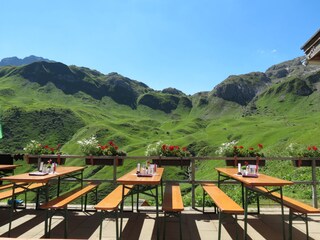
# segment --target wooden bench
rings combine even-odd
[[[307,239],[309,239],[308,218],[308,214],[318,214],[320,213],[320,209],[315,208],[309,205],[296,200],[285,196],[283,196],[283,205],[289,208],[289,239],[292,239],[292,226],[293,216],[300,217],[306,224],[306,231]],[[275,192],[267,191],[269,190],[264,187],[256,187],[252,189],[263,194],[276,202],[280,203],[281,205],[281,196],[279,193]]]
[[[228,214],[235,215],[235,220],[237,224],[237,215],[244,214],[244,209],[231,199],[230,197],[214,184],[202,184],[203,192],[203,214],[205,211],[205,198],[206,194],[209,195],[215,206],[215,213],[218,208],[219,218],[219,219],[218,239],[221,239],[221,226],[222,218],[224,214]],[[238,231],[236,231],[236,237],[238,240]]]
[[[12,189],[12,187],[15,185],[11,183],[9,184],[0,185],[0,191],[5,190],[9,188]]]
[[[67,206],[72,202],[81,197],[85,196],[85,206],[84,210],[86,211],[87,199],[87,194],[91,192],[95,191],[96,201],[97,199],[97,189],[99,185],[98,183],[91,183],[81,188],[82,187],[80,187],[66,193],[41,205],[40,208],[42,209],[46,209],[47,211],[45,223],[45,235],[49,237],[50,237],[51,228],[51,224],[52,218],[58,210],[63,210],[64,224],[65,228],[64,229],[64,237],[67,238],[68,230],[68,210]],[[49,220],[49,226],[48,223],[48,218]],[[82,211],[82,207],[81,205],[81,209]]]
[[[162,209],[164,212],[164,224],[163,239],[165,239],[166,227],[166,217],[171,215],[176,216],[179,218],[180,238],[181,240],[182,238],[181,215],[181,213],[184,209],[184,207],[181,194],[180,185],[177,183],[169,183],[165,185],[164,199],[163,197]]]
[[[95,209],[101,211],[101,219],[100,230],[99,239],[103,238],[102,237],[102,230],[103,220],[106,218],[106,214],[111,213],[115,217],[116,221],[116,239],[119,239],[119,233],[118,218],[118,214],[119,204],[123,202],[122,195],[127,196],[130,192],[133,185],[127,185],[123,190],[123,185],[120,185],[116,188],[103,199],[95,206]]]
[[[28,185],[27,183],[18,183],[17,185],[21,186],[14,189],[14,198],[19,194],[25,194],[25,203],[26,201],[26,197],[27,191],[32,190],[38,189],[44,186],[42,183],[33,183]],[[8,198],[12,198],[14,184],[5,184],[7,185],[2,185],[0,188],[0,190],[6,190],[4,191],[0,191],[0,200],[3,200]],[[14,200],[13,198],[12,201]]]

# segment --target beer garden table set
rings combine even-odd
[[[26,173],[15,175],[2,177],[1,180],[6,181],[13,183],[12,194],[12,199],[14,199],[16,194],[15,193],[15,189],[23,187],[27,191],[34,191],[27,188],[34,183],[38,183],[42,184],[41,190],[43,190],[45,198],[45,202],[49,202],[49,189],[53,180],[57,180],[57,197],[60,193],[60,187],[61,181],[67,178],[72,178],[79,182],[83,187],[83,172],[86,167],[66,167],[58,166],[55,172],[47,173],[49,172],[43,172],[35,171],[37,172]],[[13,203],[11,206],[9,228],[9,237],[10,235],[11,227],[14,210]],[[39,193],[37,188],[36,190],[37,191],[36,210],[39,206]],[[46,219],[45,224],[45,235],[47,234],[48,226],[48,219]],[[25,183],[22,185],[18,183]]]
[[[223,182],[229,179],[233,179],[241,183],[242,191],[242,202],[244,210],[244,239],[247,239],[247,228],[248,208],[249,202],[248,204],[249,191],[254,191],[257,195],[262,194],[255,191],[255,187],[263,187],[267,188],[269,193],[278,192],[280,193],[280,199],[282,222],[283,239],[285,239],[285,224],[284,215],[283,192],[283,186],[293,185],[293,182],[281,179],[263,174],[255,172],[250,173],[242,171],[241,172],[241,168],[215,168],[218,173],[218,186],[220,187]],[[268,196],[268,194],[265,195]]]
[[[129,188],[130,192],[127,196],[131,196],[137,193],[137,200],[140,194],[142,193],[155,199],[156,211],[156,217],[155,222],[157,230],[157,239],[159,239],[159,223],[157,223],[158,218],[159,214],[159,192],[158,187],[161,186],[161,199],[163,192],[162,176],[165,168],[156,167],[154,164],[154,170],[147,172],[142,171],[144,170],[138,168],[133,170],[121,177],[117,179],[117,183],[123,185],[122,192],[122,198],[123,200],[121,204],[121,212],[123,212],[124,200],[125,196],[124,193],[126,188]],[[122,225],[123,219],[121,213],[120,234],[122,231]],[[138,210],[138,199],[137,201],[137,212]],[[155,189],[155,193],[151,192]]]

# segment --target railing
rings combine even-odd
[[[169,158],[164,157],[154,156],[94,156],[72,155],[28,155],[31,157],[37,157],[40,163],[42,157],[45,158],[59,159],[62,158],[77,158],[85,159],[83,158],[106,159],[113,159],[113,179],[98,179],[95,181],[104,182],[111,182],[116,183],[117,175],[117,167],[116,162],[120,159],[133,160],[131,161],[139,160],[139,161],[143,160],[145,161],[155,159],[165,160]],[[207,180],[196,180],[196,169],[195,160],[202,161],[229,160],[258,160],[257,158],[253,157],[240,158],[226,157],[207,156],[205,157],[191,157],[185,158],[175,157],[170,157],[170,159],[185,160],[192,160],[189,168],[190,172],[189,179],[187,180],[179,180],[174,182],[185,183],[190,183],[192,186],[191,190],[192,198],[192,207],[195,208],[195,191],[196,185],[201,183],[208,182],[217,183],[217,181]],[[282,157],[267,157],[263,158],[259,158],[259,160],[278,161],[291,161],[295,160],[304,161],[311,161],[312,163],[310,167],[312,168],[312,181],[292,181],[297,184],[302,184],[311,185],[312,189],[312,200],[314,208],[318,208],[318,200],[317,186],[320,182],[317,180],[316,167],[316,160],[320,161],[320,158]],[[85,179],[85,181],[93,181],[90,179]],[[168,179],[166,182],[170,182]]]

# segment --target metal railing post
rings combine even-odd
[[[192,159],[191,162],[191,176],[192,192],[192,207],[194,210],[195,206],[195,159]]]
[[[312,193],[313,207],[318,208],[318,202],[317,187],[316,170],[316,162],[314,158],[312,161]]]
[[[117,174],[117,162],[119,161],[118,157],[117,157],[113,159],[113,183],[116,184]]]

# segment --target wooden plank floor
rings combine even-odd
[[[199,211],[189,208],[182,212],[182,219],[183,239],[189,240],[196,240],[217,239],[218,217],[216,214],[210,213],[203,214]],[[39,239],[44,238],[44,225],[45,211],[41,210],[28,209],[24,210],[19,210],[14,214],[13,229],[11,233],[11,238],[24,239]],[[144,208],[148,211],[142,211],[139,213],[126,212],[124,215],[123,239],[133,240],[140,239],[146,240],[151,239],[156,239],[155,216],[154,209]],[[253,215],[249,215],[248,226],[249,239],[282,239],[280,209],[267,209],[262,209],[260,216]],[[85,213],[76,211],[71,211],[69,216],[69,239],[98,239],[99,233],[100,215],[96,212]],[[8,235],[8,225],[9,213],[8,209],[0,208],[0,239],[6,239]],[[310,239],[320,239],[320,215],[309,216],[312,219],[309,224]],[[167,230],[166,239],[174,240],[179,238],[179,226],[176,218],[171,218],[167,223]],[[53,239],[63,238],[64,227],[61,216],[54,216],[51,237]],[[115,221],[112,219],[106,219],[103,223],[103,239],[110,240],[115,238]],[[222,231],[222,239],[235,239],[235,225],[231,218],[226,218]],[[293,230],[294,239],[305,239],[305,226],[304,222],[296,219]],[[239,216],[238,226],[240,237],[243,233],[243,218]],[[161,240],[162,238],[163,214],[161,212],[159,220]],[[288,226],[288,220],[286,216],[286,229]]]

